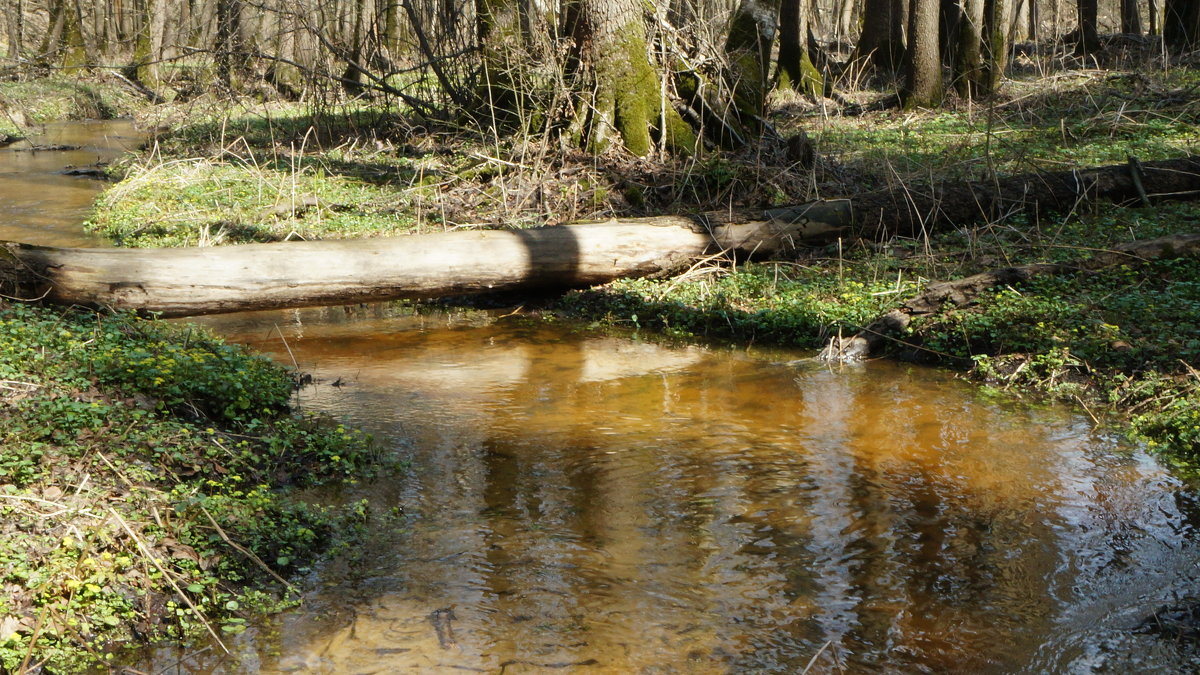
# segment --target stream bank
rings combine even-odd
[[[323,554],[355,544],[369,513],[363,504],[332,508],[296,500],[295,487],[349,482],[393,470],[396,464],[374,450],[366,437],[321,417],[304,414],[289,405],[295,381],[283,368],[195,327],[67,308],[40,307],[0,300],[0,583],[0,670],[7,672],[79,672],[120,662],[129,649],[163,639],[230,641],[255,617],[294,604],[298,596],[283,579],[307,570]],[[104,181],[64,173],[68,166],[109,160],[141,143],[129,121],[42,124],[29,139],[0,149],[0,238],[83,247],[100,243],[78,227]]]

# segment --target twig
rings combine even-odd
[[[230,651],[222,641],[210,623],[199,609],[179,586],[171,575],[163,566],[123,518],[109,505],[106,509],[117,521],[125,532],[130,536],[139,550],[159,571],[183,601],[192,611],[196,618],[203,624],[218,646],[222,649],[225,654],[230,654]]]
[[[832,640],[827,640],[815,654],[811,658],[802,672],[801,675],[806,675],[815,664],[817,660],[828,647],[832,644]]]
[[[232,547],[246,556],[259,566],[277,581],[287,587],[290,591],[298,593],[298,589],[285,580],[268,566],[257,555],[233,541],[215,520],[205,507],[201,507],[201,510],[223,540]]]

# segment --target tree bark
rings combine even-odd
[[[1120,0],[1121,29],[1122,33],[1129,34],[1140,35],[1142,32],[1140,13],[1137,0]]]
[[[615,139],[634,155],[647,155],[654,149],[656,137],[667,148],[686,153],[694,151],[697,140],[693,130],[663,97],[661,74],[650,61],[648,40],[642,5],[638,0],[572,0],[565,7],[565,28],[573,40],[572,53],[579,89],[590,93],[576,111],[575,129],[581,145],[592,152],[604,151]]]
[[[1076,53],[1080,55],[1090,54],[1099,50],[1100,46],[1097,29],[1098,21],[1098,0],[1078,0],[1077,7],[1078,7],[1079,29],[1078,40],[1076,46]]]
[[[814,65],[809,55],[806,43],[809,32],[806,6],[807,0],[782,0],[780,7],[780,40],[777,60],[778,66],[778,85],[780,89],[789,89],[815,97],[822,95],[824,90],[824,81],[821,73]]]
[[[909,19],[908,46],[905,62],[905,83],[901,93],[903,105],[907,108],[936,106],[941,103],[943,91],[939,53],[939,0],[912,0]]]
[[[865,0],[863,28],[855,50],[855,58],[868,60],[874,67],[885,70],[896,70],[903,64],[905,49],[905,29],[908,23],[908,0]]]
[[[1165,42],[1170,46],[1176,49],[1183,50],[1191,49],[1200,44],[1200,3],[1195,0],[1166,0],[1164,9],[1163,34]]]
[[[235,88],[240,78],[243,62],[242,51],[243,47],[241,30],[242,18],[242,0],[215,0],[216,12],[216,34],[215,55],[218,78],[228,87]]]
[[[999,88],[1003,76],[1006,71],[1009,51],[1009,34],[1010,0],[985,0],[982,75],[979,84],[979,91],[983,94],[995,93]]]
[[[984,0],[963,0],[961,13],[959,17],[958,33],[953,68],[953,80],[954,86],[959,95],[964,98],[973,98],[980,90],[980,84],[983,79],[983,36]]]
[[[764,117],[766,100],[770,87],[769,71],[772,50],[779,28],[780,0],[741,0],[733,16],[724,49],[728,60],[728,74],[739,121],[751,129],[758,128],[753,121]]]

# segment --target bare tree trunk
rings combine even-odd
[[[869,60],[874,67],[889,71],[898,69],[903,63],[906,46],[905,41],[905,30],[908,24],[909,0],[865,0],[863,29],[855,50],[855,57]]]
[[[778,55],[778,86],[782,89],[789,88],[813,96],[820,96],[823,92],[824,86],[823,77],[810,59],[806,43],[809,30],[808,13],[806,9],[806,0],[782,0],[780,7],[780,39]]]
[[[216,0],[216,62],[218,78],[228,87],[235,88],[241,75],[241,53],[243,48],[241,31],[242,21],[242,0]]]
[[[1080,55],[1090,54],[1099,50],[1100,46],[1097,29],[1098,19],[1098,0],[1078,0],[1077,4],[1079,23],[1079,33],[1075,52]]]
[[[937,106],[941,103],[943,92],[939,54],[939,0],[913,0],[910,11],[908,36],[909,42],[905,62],[905,82],[901,94],[903,105],[908,108]]]
[[[138,33],[134,54],[134,62],[138,81],[147,88],[154,90],[160,86],[158,71],[158,63],[162,57],[163,35],[164,34],[168,0],[144,0],[141,28]]]
[[[842,0],[837,7],[838,10],[836,20],[836,39],[840,41],[843,40],[849,40],[851,35],[853,35],[853,24],[855,4],[855,0]],[[869,17],[869,9],[864,9],[864,13]]]
[[[1140,35],[1142,31],[1140,15],[1137,0],[1120,0],[1121,29],[1121,33]]]
[[[1200,3],[1196,0],[1166,0],[1163,27],[1163,34],[1165,42],[1171,47],[1181,50],[1193,49],[1200,44]]]
[[[18,66],[24,39],[24,0],[16,0],[14,11],[10,13],[6,12],[6,25],[8,36],[8,57],[14,64]]]
[[[45,297],[48,302],[120,308],[178,316],[273,308],[342,304],[402,298],[426,298],[510,290],[598,285],[622,277],[655,276],[686,268],[698,258],[725,250],[766,255],[792,248],[812,226],[810,221],[794,224],[761,221],[704,228],[693,218],[667,216],[522,230],[469,231],[366,240],[274,243],[212,248],[158,249],[69,249],[0,242],[0,293],[19,298]]]

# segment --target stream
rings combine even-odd
[[[313,572],[301,607],[267,619],[233,641],[231,656],[208,648],[152,650],[133,666],[143,673],[392,673],[399,672],[810,673],[1194,673],[1200,666],[1195,633],[1138,630],[1156,610],[1194,596],[1200,560],[1200,493],[1145,450],[1094,430],[1091,419],[1068,409],[985,396],[978,388],[937,370],[880,361],[835,369],[788,351],[674,345],[635,335],[607,336],[571,323],[505,315],[505,312],[413,310],[396,304],[232,314],[199,321],[313,376],[297,403],[307,410],[325,411],[372,432],[387,450],[411,462],[411,472],[311,498],[346,502],[365,498],[396,516],[375,518],[366,546]],[[101,184],[56,173],[63,165],[95,162],[94,145],[121,148],[128,133],[102,125],[57,125],[47,132],[90,134],[86,161],[53,154],[57,162],[21,164],[35,153],[0,148],[0,238],[55,245],[98,245],[79,233],[78,223]]]

